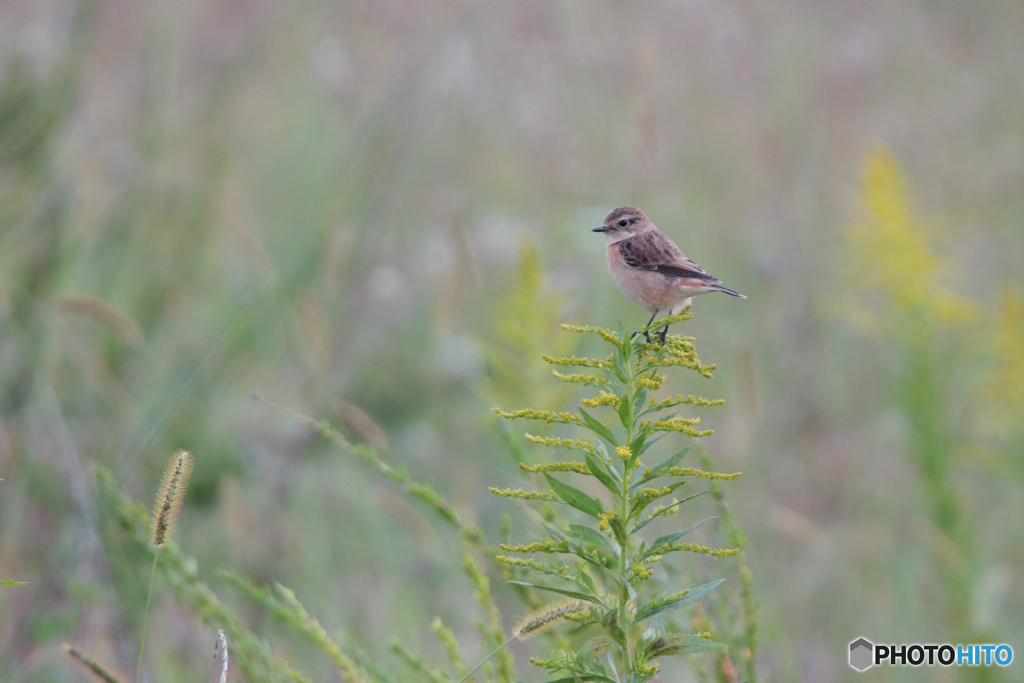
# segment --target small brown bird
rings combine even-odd
[[[688,308],[694,295],[717,291],[741,298],[747,297],[737,292],[719,285],[720,280],[706,272],[701,266],[686,257],[674,242],[652,223],[639,208],[629,206],[613,209],[606,217],[602,225],[592,231],[606,233],[608,265],[614,280],[628,298],[652,314],[647,326],[651,324],[659,312],[669,315],[676,314]],[[661,331],[661,340],[664,345],[668,330],[666,325]],[[650,334],[645,330],[645,335],[650,343]]]

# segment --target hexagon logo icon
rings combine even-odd
[[[850,643],[849,648],[849,665],[859,671],[864,671],[873,665],[873,644],[862,637]]]

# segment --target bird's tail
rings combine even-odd
[[[716,284],[709,286],[710,290],[722,292],[736,297],[743,298],[747,298],[746,296],[733,290],[727,288]]]

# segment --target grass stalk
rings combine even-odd
[[[144,653],[145,643],[148,626],[148,620],[155,577],[157,562],[161,547],[157,547],[154,553],[154,557],[152,565],[143,626],[141,637],[139,656],[136,670],[135,683],[137,683],[140,679]]]
[[[514,634],[496,648],[485,658],[463,676],[457,683],[463,683],[485,664],[502,651],[513,640],[518,636],[518,634]]]

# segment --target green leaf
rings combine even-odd
[[[692,634],[681,634],[675,633],[664,635],[653,640],[646,652],[647,658],[652,659],[663,656],[672,656],[682,654],[690,654],[709,651],[722,651],[728,649],[726,645]]]
[[[647,434],[644,434],[645,440],[642,447],[638,451],[634,451],[634,454],[638,456],[642,456],[644,452],[654,445],[668,434],[667,432],[660,433],[652,439],[646,440]],[[636,440],[639,440],[639,435]]]
[[[661,464],[655,467],[654,468],[655,472],[676,466],[685,456],[688,452],[691,446],[687,446],[682,450],[669,458]]]
[[[585,567],[581,566],[581,567],[576,576],[578,581],[583,583],[589,590],[596,593],[596,588],[592,578],[585,572]]]
[[[614,678],[616,683],[621,683],[617,671],[614,657],[612,652],[605,652],[606,670],[610,672]],[[627,640],[624,633],[622,635],[623,644]],[[615,629],[621,633],[622,633],[620,629]],[[613,631],[613,636],[616,635]]]
[[[600,681],[606,683],[617,683],[616,680],[600,673],[587,671],[576,671],[566,676],[544,682],[547,683],[575,683],[578,681]]]
[[[632,534],[637,532],[656,518],[665,515],[673,506],[668,506],[654,513],[639,522],[630,532]],[[713,491],[713,489],[707,489],[691,495],[678,502],[676,505],[680,505],[690,500],[699,496],[704,495]]]
[[[619,444],[608,427],[588,414],[581,406],[579,411],[584,422],[587,428],[606,440],[614,446]]]
[[[663,614],[661,615],[656,615],[651,621],[641,638],[644,651],[646,651],[647,647],[657,638],[664,634]]]
[[[651,504],[672,493],[682,485],[686,483],[684,480],[680,482],[676,482],[665,487],[668,491],[666,493],[654,498],[641,498],[635,501],[630,508],[629,517],[631,520],[639,514]]]
[[[628,384],[626,369],[620,354],[617,349],[615,353],[612,356],[612,369],[616,375],[623,384]]]
[[[634,455],[634,457],[638,459],[641,454],[646,450],[644,446],[648,433],[646,430],[641,430],[634,440],[629,444],[630,450]]]
[[[592,638],[585,642],[579,653],[582,656],[589,656],[601,654],[610,650],[616,649],[620,649],[618,644],[613,640],[604,636]]]
[[[584,542],[598,545],[612,553],[613,557],[618,557],[621,551],[620,546],[614,539],[608,538],[593,529],[579,525],[569,525],[581,531],[570,534],[570,548],[575,554],[600,572],[613,580],[618,581],[618,577],[614,574],[593,555],[600,555],[600,553],[588,552],[583,547]]]
[[[508,581],[509,584],[531,587],[540,590],[547,591],[567,596],[573,598],[587,601],[604,606],[604,603],[595,595],[590,595],[585,593],[554,587],[545,586],[519,581]]]
[[[629,487],[628,494],[635,494],[640,487],[640,481],[643,477],[644,468],[636,467],[634,462],[631,471],[630,483]]]
[[[646,483],[662,476],[670,476],[668,475],[658,475],[662,470],[676,466],[688,452],[691,446],[687,446],[686,448],[672,456],[662,463],[652,468],[652,474],[641,478],[631,486],[630,491],[632,493],[641,486]],[[659,440],[664,434],[658,436]]]
[[[650,605],[643,609],[638,611],[633,621],[634,624],[640,622],[657,614],[672,610],[679,609],[704,599],[720,585],[725,579],[723,578],[716,581],[693,588],[687,593],[679,598],[658,604]]]
[[[649,475],[641,477],[630,486],[630,494],[635,493],[637,488],[646,483],[661,476],[670,476],[663,474],[657,474],[662,470],[674,467],[683,459],[690,450],[690,446],[686,446],[687,447],[661,464],[652,467]],[[660,434],[640,450],[640,454],[647,450],[647,446],[653,445],[653,443],[666,434]]]
[[[705,519],[681,531],[659,537],[651,544],[651,548],[648,554],[657,554],[656,549],[666,544],[672,544],[679,540],[683,535],[718,517],[714,516]]]
[[[624,361],[628,361],[632,353],[632,336],[627,331],[620,319],[618,322],[618,327],[620,338],[620,345]]]
[[[633,403],[634,413],[639,413],[646,399],[648,391],[645,387],[637,387],[635,391],[634,390]]]
[[[588,543],[600,546],[617,553],[611,546],[614,542],[599,532],[589,527],[575,524],[569,524],[569,537],[576,540],[581,543]]]
[[[600,501],[569,485],[563,483],[545,473],[545,477],[552,489],[561,500],[575,508],[591,516],[596,518],[605,511]]]
[[[553,540],[558,541],[563,541],[567,539],[560,529],[543,522],[541,524],[549,534]]]
[[[17,581],[11,580],[0,580],[0,585],[9,586],[20,586],[27,585],[28,582]]]
[[[611,492],[616,495],[621,495],[621,492],[616,482],[609,473],[604,464],[599,462],[588,453],[585,453],[585,461],[591,473]]]
[[[620,402],[618,410],[621,422],[624,428],[628,430],[633,421],[633,405],[629,398],[629,396],[624,394],[620,396]]]
[[[587,551],[574,536],[570,542],[570,552],[574,554],[592,567],[595,571],[599,572],[612,582],[618,583],[619,579],[617,575],[612,573],[600,560],[604,558],[600,552]],[[618,545],[614,539],[605,539],[607,544],[603,546],[612,552],[616,558],[620,551]]]

